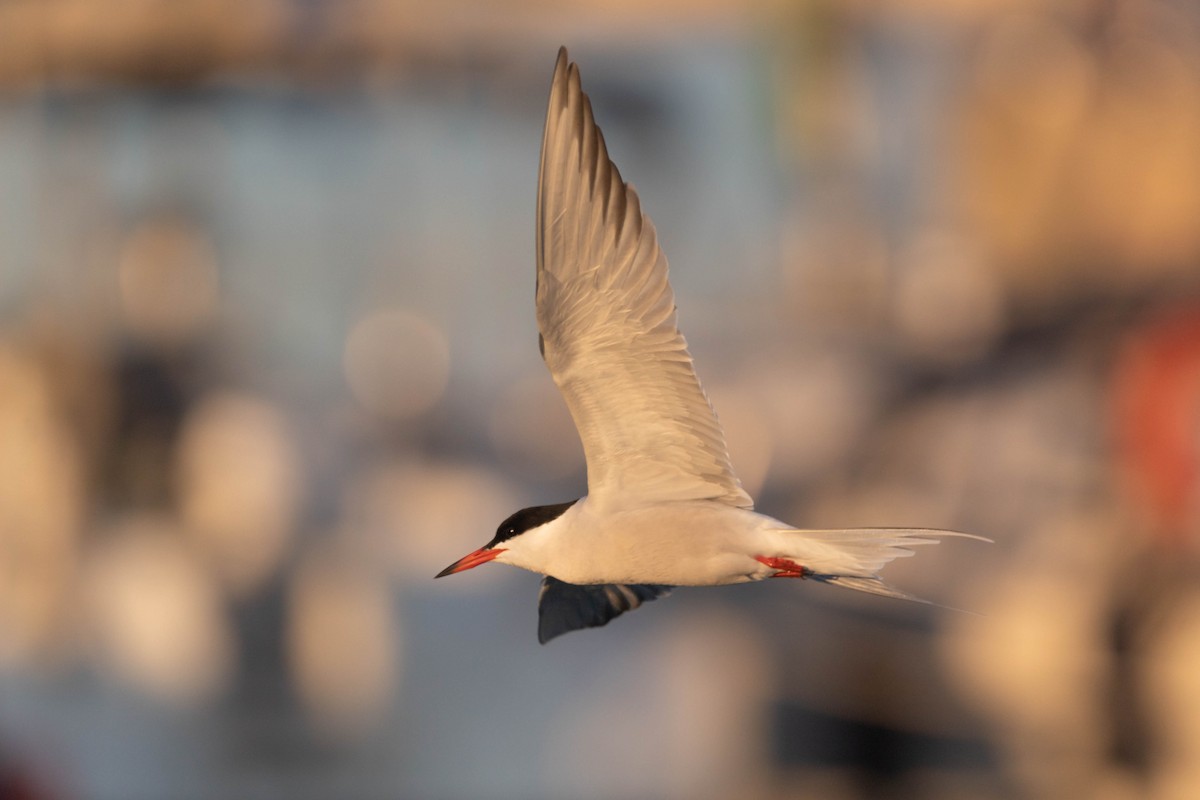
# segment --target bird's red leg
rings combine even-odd
[[[772,569],[779,570],[770,577],[778,578],[785,577],[805,579],[812,574],[812,570],[787,558],[762,556],[755,556],[756,560]]]

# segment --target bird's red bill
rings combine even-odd
[[[485,547],[474,551],[451,565],[437,574],[434,578],[438,578],[470,569],[495,559],[500,553],[504,552],[504,548],[489,548]]]

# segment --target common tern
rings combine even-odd
[[[982,537],[935,529],[888,528],[805,530],[753,511],[753,502],[734,473],[719,422],[699,382],[677,318],[667,261],[634,187],[624,182],[609,157],[577,68],[562,47],[555,66],[541,152],[536,218],[536,314],[541,354],[565,400],[582,441],[587,467],[587,495],[574,501],[523,509],[505,519],[490,542],[439,572],[438,578],[492,562],[510,564],[544,575],[539,598],[539,641],[543,643],[572,630],[598,626],[677,587],[734,584],[773,578],[805,578],[883,596],[923,601],[884,583],[877,574],[892,559],[913,554],[909,546],[931,544],[946,536]]]

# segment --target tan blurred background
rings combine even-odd
[[[0,3],[0,799],[177,798],[1194,798],[1200,790],[1200,8],[1183,0],[618,1],[581,3],[282,0],[6,0]],[[532,308],[534,183],[549,76],[560,43],[572,48],[617,164],[637,184],[671,261],[683,328],[729,437],[734,462],[761,510],[803,525],[920,525],[977,531],[997,544],[951,542],[889,569],[892,582],[970,615],[795,583],[682,591],[606,628],[536,645],[536,577],[495,567],[434,584],[435,571],[485,541],[511,510],[578,497],[585,485],[578,439],[537,353]]]

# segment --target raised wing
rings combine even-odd
[[[732,472],[723,433],[695,374],[685,340],[677,328],[674,296],[668,281],[668,266],[650,219],[642,212],[636,190],[623,182],[615,165],[609,160],[602,135],[594,121],[590,101],[582,91],[577,65],[569,63],[565,48],[559,51],[550,97],[542,151],[538,192],[536,313],[543,356],[578,428],[587,460],[589,500],[610,509],[664,501],[710,499],[749,509],[754,504]]]

